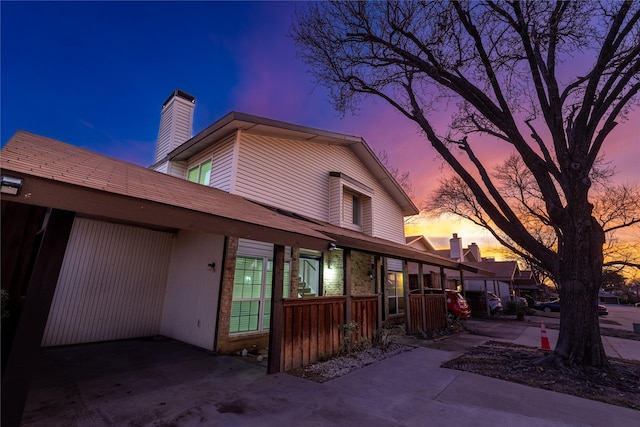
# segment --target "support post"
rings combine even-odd
[[[490,307],[488,299],[487,281],[485,280],[484,280],[484,291],[485,305],[487,316],[489,317],[491,316]]]
[[[419,262],[418,267],[418,283],[420,295],[420,300],[422,315],[421,323],[422,325],[422,329],[425,330],[426,328],[426,304],[424,288],[423,271],[423,264]]]
[[[2,410],[1,423],[3,427],[19,427],[30,387],[34,366],[38,363],[40,347],[63,261],[75,214],[74,212],[55,209],[50,209],[45,217],[42,230],[43,234],[37,253],[26,293],[25,301],[2,380]]]
[[[445,317],[447,312],[447,308],[446,285],[446,276],[445,272],[444,267],[440,267],[441,288],[443,296],[443,301],[445,312]],[[446,316],[445,319],[446,321]]]
[[[378,256],[376,256],[376,273],[377,277],[376,282],[376,292],[378,296],[377,303],[378,301],[377,320],[377,326],[379,330],[382,329],[383,323],[383,311],[384,307],[383,302],[383,295],[382,288],[386,275],[383,269],[383,263],[382,259]]]
[[[411,313],[410,294],[408,276],[408,263],[405,259],[402,264],[403,266],[403,294],[405,301],[405,310],[406,326],[406,330],[407,334],[412,334],[413,332],[411,325],[411,320],[412,318]]]
[[[284,270],[284,246],[280,245],[274,245],[272,286],[271,307],[271,315],[269,335],[269,350],[267,374],[273,374],[281,372],[282,345],[284,325],[283,300]]]

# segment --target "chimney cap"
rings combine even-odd
[[[195,103],[195,97],[181,90],[177,89],[175,89],[162,105],[163,108],[167,105],[170,100],[175,97],[179,97],[184,99],[188,101],[188,102]]]
[[[453,237],[454,239],[458,238],[458,234],[457,233],[453,233]]]

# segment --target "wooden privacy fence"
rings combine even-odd
[[[420,330],[425,331],[438,328],[442,328],[447,326],[446,319],[446,312],[444,295],[436,294],[429,294],[425,295],[415,294],[411,294],[409,299],[410,319],[411,331],[415,333]]]
[[[359,329],[353,338],[354,340],[354,344],[358,344],[364,338],[368,339],[371,342],[374,338],[378,327],[377,323],[378,313],[378,295],[372,295],[370,296],[356,296],[352,297],[352,320],[358,323]]]
[[[345,296],[325,297],[294,299],[287,299],[283,300],[284,328],[282,340],[281,371],[287,371],[316,362],[322,357],[329,357],[337,355],[341,351],[342,339],[339,326],[346,323],[345,310],[347,300]],[[359,329],[352,337],[356,345],[364,336],[372,341],[377,329],[377,312],[378,296],[359,296],[353,297],[351,302],[352,320],[358,323]]]
[[[312,363],[318,360],[320,356],[333,356],[339,352],[340,344],[340,332],[338,326],[345,323],[345,307],[346,297],[340,296],[338,297],[327,297],[292,299],[285,299],[283,303],[284,317],[284,328],[282,342],[281,370],[286,371]]]

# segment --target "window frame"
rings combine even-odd
[[[362,225],[362,196],[351,192],[352,200],[352,224],[361,227]]]
[[[209,186],[211,182],[212,162],[212,157],[201,162],[194,166],[187,169],[187,174],[186,179],[191,182],[197,183],[202,185]],[[197,180],[191,180],[191,173],[197,170]],[[204,177],[202,174],[203,166],[208,164],[208,170],[206,171]]]
[[[390,271],[387,274],[388,287],[387,285],[387,308],[389,316],[398,316],[406,314],[406,306],[407,302],[404,293],[404,286],[406,286],[403,273],[399,272]],[[394,308],[395,312],[392,313],[392,309],[391,302],[394,301]],[[393,289],[394,295],[390,294]],[[400,288],[398,285],[400,283]]]
[[[271,305],[273,278],[273,259],[270,257],[245,255],[240,255],[236,257],[236,265],[234,269],[234,280],[231,297],[231,307],[229,313],[229,335],[232,336],[269,332],[270,329]],[[260,272],[261,281],[260,286],[260,297],[236,297],[236,277],[238,273],[238,262],[240,259],[261,261],[262,265]],[[234,303],[258,302],[257,324],[255,329],[232,330],[234,317],[247,317],[245,316],[233,316],[234,312]],[[287,295],[291,282],[291,269],[290,261],[285,261],[285,273],[283,295]],[[251,326],[251,320],[248,325]]]

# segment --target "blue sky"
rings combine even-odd
[[[191,3],[163,2],[2,2],[2,144],[17,130],[24,129],[145,165],[152,161],[161,103],[177,87],[197,97],[194,125],[195,133],[231,110],[264,113],[262,104],[280,92],[284,94],[288,76],[273,71],[286,71],[285,67],[272,67],[277,62],[295,64],[293,45],[285,36],[295,4],[266,2],[195,2]],[[275,116],[282,119],[307,121],[319,107],[335,117],[323,95],[309,97],[307,115],[297,107],[288,111],[279,105]],[[304,82],[310,78],[300,75],[295,85],[308,93],[312,87]],[[269,63],[260,64],[260,52],[269,52]],[[258,89],[254,99],[248,91]],[[274,103],[282,103],[281,99],[273,98]]]
[[[380,101],[365,102],[357,116],[339,117],[333,109],[324,88],[315,86],[303,63],[295,57],[295,45],[287,36],[297,2],[15,2],[1,1],[0,6],[1,27],[0,124],[2,146],[19,128],[145,166],[152,164],[160,117],[160,105],[174,89],[178,88],[196,97],[194,134],[230,111],[239,111],[294,123],[364,137],[376,153],[386,149],[394,166],[410,172],[416,197],[421,200],[436,187],[442,171],[434,152],[417,132],[416,127]],[[604,149],[625,180],[638,180],[640,128],[636,119],[615,130],[619,142]]]

